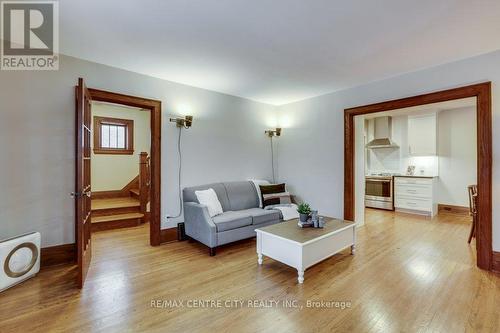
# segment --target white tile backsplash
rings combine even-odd
[[[410,157],[406,158],[405,165],[403,173],[406,173],[406,169],[408,165],[415,165],[415,175],[436,176],[438,175],[438,162],[439,160],[437,156],[420,156],[418,157]]]
[[[369,149],[367,153],[367,173],[374,173],[385,172],[406,174],[408,165],[415,165],[415,175],[438,176],[438,156],[432,156],[410,157],[408,153],[407,128],[408,116],[394,116],[392,119],[392,139],[400,148],[389,148]],[[372,133],[367,133],[367,139],[370,140],[373,138]]]
[[[400,148],[379,148],[369,150],[368,157],[369,168],[370,172],[400,172],[402,166],[401,165]]]

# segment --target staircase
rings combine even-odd
[[[117,198],[93,199],[91,205],[92,214],[91,212],[92,231],[98,231],[135,226],[139,226],[145,214],[140,212],[140,202],[137,198],[129,197],[121,197]]]
[[[102,197],[92,198],[91,203],[91,212],[92,232],[137,226],[147,221],[147,204],[149,201],[150,182],[149,165],[149,158],[147,153],[141,153],[140,161],[139,176],[137,181],[131,182],[132,188],[125,188],[112,194]]]

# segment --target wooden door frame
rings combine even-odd
[[[150,246],[158,246],[161,242],[161,152],[161,101],[116,93],[96,89],[88,88],[93,101],[99,101],[136,107],[150,111],[151,117],[151,180],[150,209],[151,213],[150,222]]]
[[[374,113],[458,99],[476,97],[477,127],[477,167],[478,199],[478,217],[476,237],[477,259],[477,267],[491,271],[492,264],[492,134],[491,81],[467,86],[410,97],[350,108],[344,110],[344,143],[345,147],[344,156],[344,220],[354,220],[355,198],[354,172],[355,168],[355,140],[354,117]]]

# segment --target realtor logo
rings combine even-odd
[[[0,68],[3,70],[58,70],[59,60],[58,54],[59,50],[58,9],[58,1],[1,1],[1,64]]]

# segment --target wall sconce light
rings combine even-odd
[[[175,122],[177,127],[179,128],[183,128],[188,129],[192,126],[193,118],[193,116],[186,116],[183,118],[169,118],[170,122]]]
[[[277,128],[274,130],[266,130],[265,133],[266,134],[271,138],[274,136],[278,136],[277,137],[281,136],[281,134],[282,128]]]
[[[193,120],[193,116],[186,115],[185,117],[169,118],[169,122],[174,122],[179,130],[178,131],[177,151],[178,155],[178,186],[179,212],[176,216],[167,215],[167,219],[175,219],[181,217],[183,213],[182,194],[181,186],[182,170],[182,158],[181,143],[181,139],[182,129],[189,129],[192,125]]]

